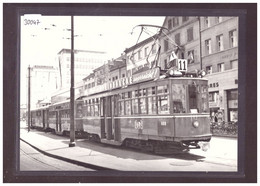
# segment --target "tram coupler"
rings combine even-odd
[[[210,142],[199,142],[198,144],[201,150],[206,152],[206,151],[210,149]]]

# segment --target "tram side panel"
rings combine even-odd
[[[175,129],[176,130],[175,133],[176,140],[180,141],[191,140],[205,140],[210,139],[211,135],[210,130],[209,119],[208,115],[188,115],[186,116],[175,117],[174,119]]]

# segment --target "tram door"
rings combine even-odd
[[[46,116],[46,111],[44,109],[42,115],[43,128],[45,128]]]
[[[105,138],[108,140],[116,140],[118,139],[117,135],[118,137],[117,131],[118,131],[115,126],[115,97],[113,96],[107,96],[109,97],[105,97],[101,98],[101,102],[102,106],[101,107],[102,111],[101,112],[101,116],[103,115],[103,118],[105,119],[101,119],[101,138]],[[102,112],[103,110],[103,113]]]
[[[56,111],[56,131],[60,131],[58,130],[59,128],[58,129],[59,122],[59,111]]]
[[[61,132],[61,115],[62,115],[60,110],[58,113],[58,131]]]

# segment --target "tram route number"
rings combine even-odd
[[[143,121],[141,120],[135,120],[135,129],[139,129],[137,130],[142,129],[143,129]]]
[[[187,59],[178,59],[178,70],[181,71],[187,71]]]

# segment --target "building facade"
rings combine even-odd
[[[160,34],[160,44],[162,48],[160,56],[160,65],[162,69],[166,68],[169,61],[169,57],[174,50],[178,58],[187,59],[188,65],[188,71],[200,70],[203,69],[207,71],[207,75],[206,77],[209,81],[209,99],[210,113],[213,121],[219,122],[223,121],[228,122],[232,121],[237,122],[238,102],[238,17],[199,17],[167,16],[162,26],[168,28],[168,31]],[[177,50],[176,44],[180,48]]]
[[[169,29],[168,31],[162,30],[159,38],[162,48],[160,56],[160,63],[162,69],[166,69],[170,60],[170,56],[173,51],[176,55],[179,59],[187,59],[188,65],[189,66],[188,71],[192,71],[197,70],[201,68],[200,45],[200,35],[199,28],[200,26],[198,17],[176,16],[167,16],[162,26]]]
[[[231,121],[236,122],[238,113],[238,17],[200,17],[201,27],[201,37],[202,59],[202,68],[207,71],[207,77],[209,81],[209,101],[211,115],[213,120],[215,115],[215,119],[219,121]]]
[[[31,93],[31,107],[33,108],[37,108],[35,107],[39,106],[39,103],[44,100],[47,102],[51,100],[51,97],[52,93],[56,91],[58,84],[57,80],[58,72],[57,68],[56,68],[52,66],[48,66],[36,65],[31,68],[31,87],[30,85]]]
[[[91,73],[96,68],[104,64],[106,52],[95,51],[77,50],[73,50],[75,51],[74,56],[74,70],[75,74],[74,79],[75,83],[79,82],[80,81]],[[61,89],[70,87],[70,82],[71,78],[70,74],[71,68],[70,69],[71,61],[71,50],[69,49],[62,49],[58,54],[59,82],[59,88]]]
[[[140,42],[135,45],[125,49],[124,53],[126,57],[126,68],[128,76],[132,76],[133,75],[157,66],[160,66],[159,61],[159,56],[158,56],[160,52],[159,42],[154,40],[154,36],[146,39]]]

